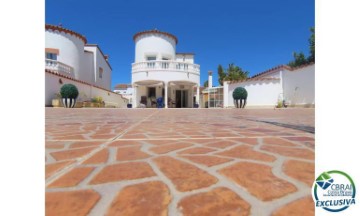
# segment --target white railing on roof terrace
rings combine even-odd
[[[166,61],[144,61],[146,62],[141,62],[133,63],[132,66],[132,72],[155,71],[174,71],[187,72],[197,74],[199,75],[200,71],[200,66],[196,64],[186,63],[186,62]]]
[[[74,71],[74,69],[70,66],[58,61],[50,59],[45,59],[45,68],[51,70],[56,71],[65,75],[73,75]]]

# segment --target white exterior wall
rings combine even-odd
[[[289,100],[291,105],[315,105],[315,64],[305,67],[292,71],[284,71],[283,76],[284,96],[286,100]]]
[[[101,53],[99,49],[97,49],[96,60],[97,67],[96,74],[95,85],[105,88],[109,90],[111,89],[111,75],[112,71],[104,57]],[[99,67],[102,67],[103,69],[103,73],[102,78],[99,78]]]
[[[98,48],[95,46],[85,46],[84,49],[93,53],[94,53],[93,58],[93,63],[94,61],[93,67],[91,75],[89,71],[83,70],[82,73],[84,77],[86,76],[92,76],[94,80],[90,83],[94,83],[96,85],[109,90],[111,89],[111,69],[108,65],[105,59]],[[99,79],[99,67],[103,67],[103,77]]]
[[[233,92],[236,87],[244,87],[247,91],[248,93],[247,104],[246,106],[260,106],[258,107],[265,106],[274,107],[276,104],[278,100],[279,95],[282,93],[282,89],[281,85],[280,80],[273,80],[269,81],[251,81],[239,83],[229,84],[228,99],[228,106],[231,107],[235,107],[234,102],[232,95]]]
[[[51,101],[55,98],[55,94],[60,92],[60,87],[64,84],[70,83],[75,85],[78,88],[79,94],[78,100],[89,100],[94,97],[98,96],[102,97],[106,104],[117,105],[115,107],[126,108],[128,100],[122,97],[121,95],[111,92],[95,87],[82,83],[52,74],[48,73],[45,73],[45,89],[46,87],[45,96],[45,105],[51,105]],[[63,84],[58,83],[60,78],[62,80]]]
[[[94,66],[94,53],[92,52],[84,52],[83,64],[80,66],[82,66],[82,70],[78,79],[89,83],[93,83],[94,81],[94,72],[93,74]]]
[[[169,60],[175,60],[175,57],[176,43],[174,39],[167,36],[161,34],[149,33],[147,34],[141,35],[136,38],[135,43],[135,62],[140,62],[147,61],[146,57],[150,55],[153,56],[153,55],[157,57],[157,60],[162,60],[163,57],[169,58]]]
[[[80,79],[81,67],[83,60],[84,46],[84,42],[76,36],[72,35],[62,32],[57,31],[55,32],[51,30],[45,30],[45,48],[50,48],[59,49],[59,54],[57,58],[57,61],[61,62],[70,66],[74,68],[74,72],[71,76],[77,79]]]

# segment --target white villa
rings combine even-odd
[[[132,65],[132,78],[133,94],[132,107],[153,107],[156,103],[156,99],[162,97],[164,101],[164,108],[190,108],[199,103],[200,71],[200,66],[194,63],[194,53],[176,53],[176,46],[178,42],[177,37],[169,33],[160,31],[156,29],[137,33],[133,36],[135,44],[135,61]],[[194,87],[196,87],[196,97],[193,97],[194,93]]]
[[[58,26],[46,24],[45,29],[45,105],[49,106],[55,94],[59,92],[62,85],[67,83],[71,83],[77,86],[80,94],[78,99],[84,100],[88,100],[94,97],[102,97],[105,103],[111,104],[116,107],[126,107],[127,99],[111,91],[111,77],[112,69],[110,65],[108,56],[104,54],[98,45],[94,44],[87,44],[87,39],[83,35],[68,29]]]
[[[179,40],[172,34],[156,30],[152,30],[136,33],[133,37],[135,44],[135,61],[132,65],[132,85],[120,84],[116,86],[114,92],[111,91],[111,77],[112,69],[109,62],[109,57],[103,53],[99,46],[95,44],[88,44],[85,36],[61,26],[45,24],[45,105],[50,106],[55,96],[59,92],[62,85],[68,83],[76,85],[80,94],[78,100],[88,101],[95,97],[101,97],[108,107],[126,107],[130,102],[133,108],[140,107],[156,107],[158,98],[163,98],[164,108],[190,108],[198,106],[204,108],[230,108],[235,106],[232,95],[235,88],[240,86],[245,88],[248,92],[247,107],[266,107],[273,108],[278,102],[285,100],[290,106],[315,107],[315,67],[314,63],[295,68],[291,68],[285,65],[281,65],[255,75],[245,81],[239,82],[224,81],[223,86],[213,88],[212,81],[212,72],[209,71],[208,88],[203,90],[200,99],[200,66],[194,63],[194,53],[176,53],[176,46]]]
[[[257,74],[246,80],[239,82],[224,81],[223,86],[219,87],[212,87],[212,76],[209,72],[209,88],[204,91],[202,91],[209,95],[206,98],[209,102],[208,108],[222,107],[227,108],[235,107],[232,95],[235,88],[240,87],[244,87],[248,93],[247,103],[246,107],[273,108],[279,102],[285,100],[288,105],[292,107],[315,107],[315,63],[304,65],[296,68],[292,68],[286,65],[281,65]],[[204,107],[204,102],[200,105]]]

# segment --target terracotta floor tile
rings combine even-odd
[[[299,146],[295,144],[280,138],[272,137],[268,137],[270,138],[263,138],[263,143],[266,144],[272,145],[285,146]]]
[[[232,139],[229,139],[237,142],[240,142],[246,144],[254,145],[258,144],[258,139],[256,138],[236,138]]]
[[[315,215],[315,207],[313,199],[309,196],[295,201],[284,206],[272,213],[272,216],[281,216],[298,215],[300,214],[304,216],[311,216]]]
[[[186,143],[175,143],[177,144],[172,144],[164,146],[154,147],[150,148],[149,150],[153,152],[158,154],[162,154],[177,150],[188,147],[192,146],[192,144]]]
[[[106,142],[102,141],[83,141],[81,142],[75,142],[71,144],[69,148],[79,148],[93,146],[98,146]]]
[[[96,153],[88,159],[87,160],[82,163],[84,164],[97,164],[106,163],[108,161],[109,153],[107,148],[106,148],[102,150],[100,150],[100,151]]]
[[[119,161],[138,160],[150,157],[151,156],[147,154],[142,151],[141,152],[140,146],[135,146],[137,147],[128,147],[118,148],[117,151],[117,155],[116,157],[118,161]]]
[[[58,192],[47,192],[45,196],[45,214],[48,216],[84,216],[88,214],[100,198],[99,194],[92,190],[82,190],[80,191]]]
[[[192,148],[178,152],[176,153],[179,154],[203,154],[215,151],[214,149],[202,147],[195,147],[193,148]]]
[[[276,159],[274,156],[256,151],[254,150],[249,146],[241,145],[220,153],[216,153],[216,155],[228,156],[230,157],[244,159],[249,159],[263,161],[268,162],[272,162],[276,160]]]
[[[231,159],[226,158],[222,158],[214,156],[205,156],[207,155],[201,156],[184,156],[184,155],[180,157],[182,157],[190,160],[196,163],[198,163],[209,167],[224,163],[231,161]]]
[[[315,177],[315,165],[314,163],[310,163],[299,161],[293,160],[289,160],[284,162],[283,168],[283,172],[287,175],[293,178],[303,182],[307,184],[310,188],[311,187],[314,181]]]
[[[75,135],[59,136],[53,138],[56,140],[85,140],[85,139],[83,135],[79,134],[80,135]]]
[[[48,186],[49,188],[60,187],[72,187],[77,185],[78,184],[88,176],[94,169],[93,167],[78,167],[80,168],[75,168],[69,172],[62,176],[58,179]]]
[[[272,171],[270,166],[259,164],[245,162],[241,162],[230,166],[220,170],[220,173],[226,176],[231,179],[235,182],[248,190],[251,194],[264,201],[269,201],[278,198],[282,197],[293,192],[297,191],[296,187],[292,184],[284,180],[278,178],[272,174]]]
[[[113,201],[106,215],[110,216],[113,215],[137,215],[141,216],[145,215],[150,216],[167,216],[167,207],[171,200],[171,196],[167,187],[164,183],[156,181],[152,182],[148,182],[125,187],[124,189],[120,191],[116,198]]]
[[[137,179],[155,176],[155,174],[152,169],[147,163],[141,162],[130,162],[128,163],[124,163],[106,166],[90,181],[90,184],[99,184],[111,182],[115,182],[125,180]]]
[[[215,143],[207,144],[206,146],[218,148],[225,148],[230,146],[235,145],[235,142],[230,141],[226,140],[220,140],[222,141],[213,142]]]
[[[294,157],[308,159],[314,160],[315,157],[314,152],[311,151],[307,149],[299,148],[292,148],[276,146],[262,146],[261,149],[262,150],[274,153],[281,154],[279,155]]]
[[[173,144],[179,142],[176,140],[145,140],[146,143],[153,145],[160,145],[158,146],[162,145]]]
[[[81,157],[89,153],[96,148],[94,147],[88,147],[90,148],[85,148],[69,150],[59,151],[50,153],[53,158],[59,161],[60,160],[74,159],[76,158]]]
[[[197,194],[186,197],[179,202],[178,207],[184,216],[190,216],[194,215],[199,216],[207,216],[211,215],[224,216],[246,216],[250,214],[250,205],[236,194],[232,191],[226,188],[217,188],[208,192],[202,193]]]
[[[114,141],[110,144],[108,145],[111,147],[115,147],[130,146],[140,145],[142,144],[141,141],[131,140],[117,140],[115,141]]]
[[[174,159],[170,157],[164,157],[166,156],[153,159],[163,173],[171,180],[178,190],[183,192],[205,187],[207,187],[217,182],[217,179],[204,171],[190,164],[179,161]]]
[[[54,163],[48,164],[46,164],[45,169],[45,174],[46,178],[50,177],[52,175],[58,171],[59,171],[65,167],[73,163],[75,161],[65,161],[61,162]]]

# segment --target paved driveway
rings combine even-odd
[[[314,204],[311,197],[311,188],[314,178],[314,109],[285,109],[281,110],[263,109],[121,109],[80,109],[46,108],[46,215],[140,215],[197,215],[314,215]]]

